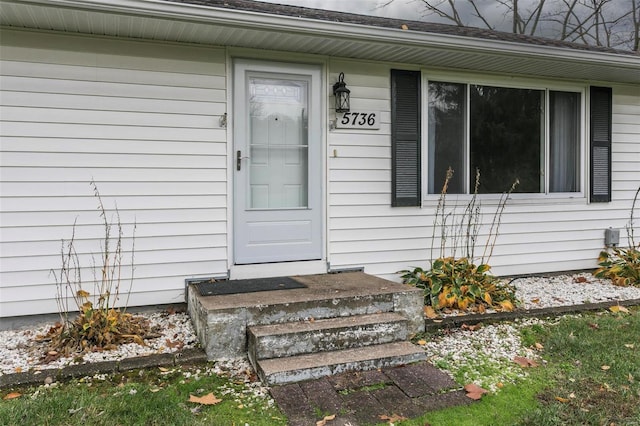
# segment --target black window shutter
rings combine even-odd
[[[421,206],[421,135],[420,118],[421,114],[420,101],[421,97],[420,90],[420,71],[391,70],[391,126],[392,148],[392,206]]]
[[[591,139],[590,144],[590,202],[611,202],[611,161],[612,139],[612,89],[605,87],[591,87],[590,94],[590,135]]]

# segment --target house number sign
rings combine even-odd
[[[373,130],[380,129],[380,111],[374,112],[346,112],[337,114],[336,121],[336,128],[366,129],[371,129]]]

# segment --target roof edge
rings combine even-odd
[[[640,59],[636,54],[597,51],[545,45],[528,44],[519,42],[419,31],[408,29],[385,27],[346,22],[339,22],[232,8],[184,1],[162,0],[3,0],[8,2],[107,12],[129,15],[151,16],[161,18],[176,18],[189,21],[217,23],[251,28],[292,32],[334,37],[338,34],[343,37],[348,36],[361,40],[388,44],[399,43],[417,46],[423,45],[445,49],[464,51],[500,53],[511,56],[556,59],[560,58],[585,63],[640,69]]]

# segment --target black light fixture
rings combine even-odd
[[[344,74],[342,71],[339,75],[338,80],[333,86],[333,93],[335,97],[335,111],[339,113],[348,112],[350,111],[350,90],[346,88],[346,84],[344,81]]]

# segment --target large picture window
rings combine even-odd
[[[545,89],[513,88],[484,85],[431,81],[428,85],[428,193],[435,194],[441,191],[446,171],[450,166],[454,171],[454,176],[449,183],[448,193],[468,193],[474,190],[476,170],[480,171],[479,193],[501,193],[508,189],[517,178],[520,182],[515,192],[528,193],[573,193],[581,191],[580,112],[581,97],[579,92],[568,92]]]

